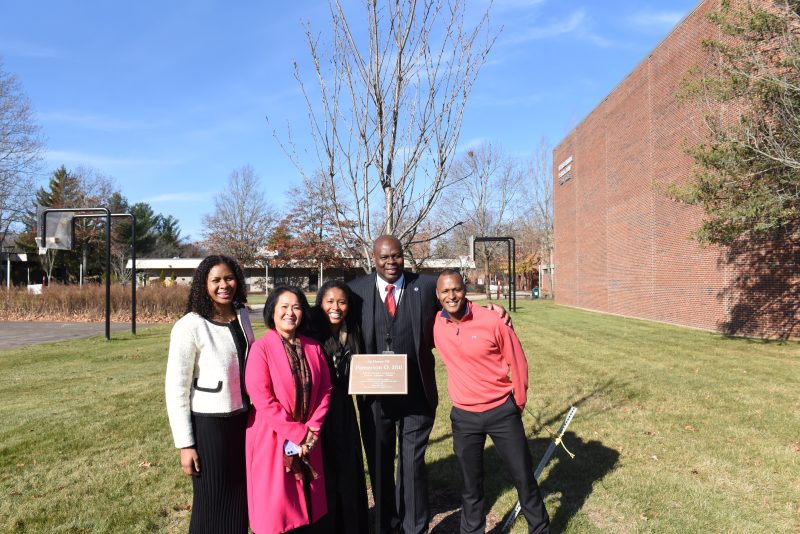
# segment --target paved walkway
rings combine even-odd
[[[65,340],[86,338],[94,336],[105,336],[105,321],[92,323],[78,322],[26,321],[1,321],[0,326],[0,350],[9,349],[24,346]],[[131,323],[111,323],[112,340],[114,332],[130,332]],[[252,306],[251,315],[251,322],[262,324],[261,311],[263,305]],[[148,324],[137,324],[137,333],[142,328],[149,326]]]
[[[42,343],[46,343],[71,339],[77,339],[95,336],[105,336],[105,322],[92,323],[36,321],[2,321],[0,325],[0,350]],[[129,331],[131,327],[130,323],[111,323],[112,339],[114,332]],[[137,332],[143,325],[137,324]]]

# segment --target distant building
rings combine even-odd
[[[555,297],[558,304],[729,333],[773,337],[800,336],[800,247],[795,243],[788,247],[733,249],[702,246],[689,237],[702,220],[702,209],[673,202],[658,189],[660,185],[686,182],[691,176],[693,162],[684,149],[703,140],[704,131],[697,108],[677,103],[676,92],[691,66],[711,67],[701,47],[702,39],[718,37],[716,29],[705,16],[719,5],[717,0],[703,1],[555,148],[553,158],[554,185]]]
[[[306,291],[317,291],[321,274],[323,281],[330,279],[338,279],[348,281],[365,273],[361,267],[323,266],[320,271],[320,263],[292,261],[288,265],[276,266],[244,266],[245,281],[248,291],[264,291],[264,280],[269,276],[269,288],[282,284],[296,285]],[[191,284],[193,273],[203,258],[149,258],[136,260],[137,276],[145,279],[147,284],[159,279],[163,276],[165,280],[174,277],[176,284]],[[427,259],[418,271],[436,274],[445,268],[461,269],[474,267],[474,261],[465,262],[461,259]],[[131,269],[133,263],[129,260],[125,268]]]
[[[41,274],[41,270],[34,254],[28,254],[20,251],[16,244],[16,239],[17,235],[9,233],[5,236],[5,240],[0,245],[0,278],[3,287],[10,286],[19,286],[42,282]]]

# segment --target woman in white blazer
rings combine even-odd
[[[180,463],[184,472],[193,478],[193,501],[189,533],[203,533],[247,533],[248,525],[245,456],[245,432],[250,402],[245,390],[244,375],[246,356],[254,338],[247,311],[244,307],[246,295],[243,271],[234,259],[220,255],[211,255],[201,262],[194,275],[185,314],[174,326],[171,333],[165,384],[166,406],[175,446],[180,450]]]

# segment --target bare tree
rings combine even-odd
[[[220,192],[214,202],[215,206],[214,212],[203,217],[205,228],[203,232],[207,246],[212,252],[228,254],[236,258],[244,265],[252,265],[261,260],[259,251],[264,249],[271,229],[276,219],[275,212],[258,185],[258,178],[251,167],[247,165],[232,172],[225,190]]]
[[[504,149],[489,143],[483,143],[477,148],[468,150],[450,170],[457,184],[450,196],[458,199],[457,209],[453,209],[453,203],[443,203],[440,209],[441,217],[451,226],[463,222],[455,233],[462,242],[468,243],[469,235],[495,237],[509,233],[508,225],[513,215],[515,203],[519,198],[523,175],[516,160],[505,153]],[[479,252],[487,277],[491,272],[496,253],[494,245],[488,243],[482,245]],[[486,283],[486,290],[488,294],[490,284]]]
[[[39,255],[39,260],[47,280],[48,286],[52,281],[52,272],[54,268],[57,258],[57,253],[61,251],[55,249],[51,249],[47,248],[45,253]]]
[[[73,206],[66,207],[97,207],[108,206],[115,189],[114,179],[101,173],[95,169],[87,167],[79,167],[73,174],[77,182],[77,197]],[[77,219],[75,226],[77,245],[80,249],[82,270],[85,276],[89,271],[89,256],[91,251],[104,251],[105,220],[101,218]],[[120,281],[124,279],[123,275],[119,277]]]
[[[317,172],[311,179],[304,177],[301,186],[292,187],[287,194],[290,203],[295,205],[281,222],[282,228],[274,234],[271,248],[280,250],[280,256],[285,260],[306,260],[313,259],[318,262],[333,263],[350,266],[359,253],[356,245],[349,241],[350,233],[341,232],[332,206],[325,176]],[[341,224],[341,228],[348,228],[351,224]],[[302,202],[295,201],[302,198]]]
[[[367,266],[371,266],[371,248],[374,236],[385,233],[395,234],[407,249],[442,192],[451,182],[452,175],[448,171],[456,149],[467,99],[495,38],[488,30],[488,10],[483,12],[474,26],[466,22],[466,0],[366,1],[366,21],[356,20],[352,14],[346,14],[339,0],[329,0],[333,35],[331,46],[321,46],[309,27],[307,38],[318,84],[314,92],[304,84],[296,62],[295,74],[307,103],[318,163],[329,183],[338,223],[351,222],[348,230],[360,248]],[[303,167],[293,144],[290,129],[287,142],[280,143],[304,175]]]
[[[39,126],[35,123],[29,101],[16,78],[3,70],[3,64],[0,59],[0,243],[4,242],[7,233],[12,226],[22,221],[30,207],[35,191],[34,177],[40,167],[42,143]]]
[[[128,284],[131,280],[132,274],[132,270],[128,268],[127,264],[129,259],[125,254],[118,251],[117,249],[112,252],[111,263],[112,272],[117,280],[112,279],[112,280],[124,286]]]
[[[527,231],[534,235],[538,241],[539,253],[543,266],[547,273],[552,298],[554,294],[554,261],[553,184],[550,151],[544,139],[541,139],[532,156],[527,169],[527,175],[525,179],[524,198],[525,209],[522,218],[523,224],[527,223]]]

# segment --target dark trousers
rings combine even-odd
[[[461,533],[483,533],[485,529],[483,482],[483,454],[486,435],[490,436],[495,447],[511,476],[521,504],[521,510],[528,522],[528,533],[549,533],[549,519],[535,478],[533,465],[519,411],[510,397],[504,404],[484,412],[470,412],[454,407],[451,411],[454,450],[459,462],[463,479],[461,526]]]
[[[382,409],[378,417],[382,431],[380,442],[381,481],[376,481],[375,462],[376,441],[375,404],[358,398],[362,436],[374,497],[379,484],[381,492],[381,532],[399,531],[405,534],[427,533],[430,516],[428,497],[428,480],[425,462],[425,452],[435,417],[428,414],[395,414]],[[397,452],[396,480],[394,461]]]

